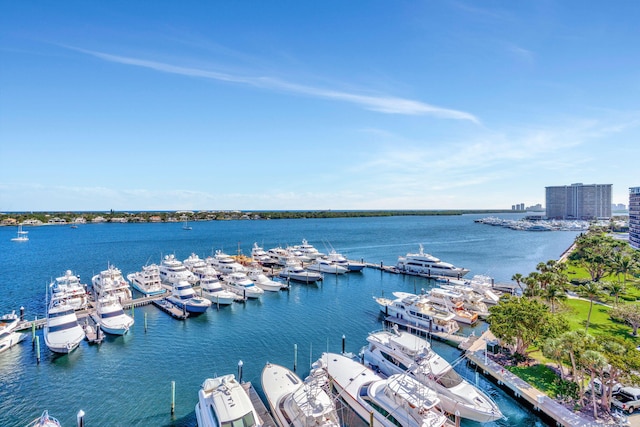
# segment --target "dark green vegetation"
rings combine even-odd
[[[522,288],[522,297],[504,296],[498,305],[491,308],[488,320],[492,331],[505,345],[513,366],[508,368],[541,390],[574,404],[578,408],[588,406],[592,407],[594,419],[598,417],[598,410],[610,412],[611,387],[601,396],[587,393],[596,378],[607,386],[618,382],[629,385],[640,383],[637,373],[640,369],[640,352],[635,349],[640,342],[637,336],[640,325],[640,305],[637,300],[640,290],[640,252],[630,248],[627,242],[616,240],[602,230],[593,230],[576,238],[575,247],[567,262],[552,260],[538,264],[535,271],[526,276],[515,274],[512,279]],[[531,367],[529,356],[539,352],[551,363],[545,365],[536,360]],[[518,366],[525,361],[527,366]]]

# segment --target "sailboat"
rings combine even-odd
[[[188,221],[186,220],[185,220],[182,228],[184,229],[182,230],[192,230],[192,227],[188,225]]]
[[[12,241],[16,241],[21,242],[28,241],[29,239],[27,235],[28,233],[28,231],[23,231],[22,228],[22,224],[20,224],[19,223],[17,236],[11,239]]]

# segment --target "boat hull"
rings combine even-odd
[[[18,332],[12,332],[1,341],[0,342],[0,353],[5,351],[16,345],[22,341],[27,338],[27,334]]]

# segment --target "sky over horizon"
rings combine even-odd
[[[0,2],[0,211],[407,209],[509,209],[516,203],[544,205],[545,186],[578,184],[613,184],[612,202],[628,204],[629,187],[640,186],[640,25],[640,2],[623,0],[615,3],[566,1],[344,1],[304,2],[290,0],[278,2],[241,1],[227,2],[83,2]]]

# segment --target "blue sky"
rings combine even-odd
[[[640,45],[640,2],[528,1],[186,1],[176,2],[18,1],[0,0],[0,211],[48,210],[405,209],[509,209],[514,203],[544,204],[545,185],[613,184],[613,203],[628,203],[628,187],[640,186]]]

